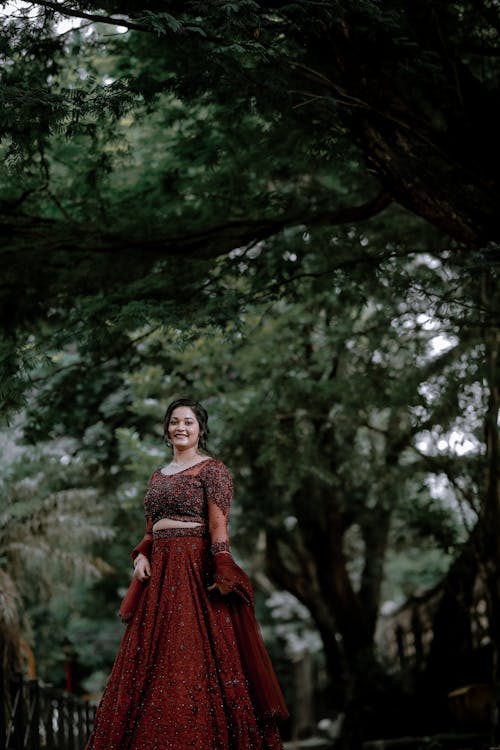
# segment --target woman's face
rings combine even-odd
[[[198,422],[192,408],[181,406],[173,410],[168,427],[168,436],[175,449],[184,450],[198,446],[199,435],[200,431]]]

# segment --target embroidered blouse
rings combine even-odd
[[[131,552],[133,560],[140,552],[149,557],[152,541],[152,526],[161,519],[168,518],[173,520],[193,522],[208,526],[213,552],[229,551],[229,543],[227,527],[230,507],[233,497],[233,480],[229,469],[218,459],[208,458],[196,465],[168,476],[158,469],[152,474],[144,500],[144,508],[146,519],[146,532],[142,540]]]

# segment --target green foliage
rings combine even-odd
[[[182,33],[183,55],[190,55],[192,68],[183,64],[175,42],[166,46],[161,36],[138,34],[105,37],[101,27],[58,35],[52,23],[40,21],[7,23],[9,44],[5,54],[13,61],[5,74],[5,96],[12,94],[13,80],[28,81],[39,98],[22,95],[24,109],[16,115],[15,126],[6,122],[3,157],[12,168],[1,179],[0,196],[5,201],[4,230],[11,238],[7,279],[1,295],[10,336],[19,335],[17,351],[25,350],[24,328],[37,329],[31,347],[35,352],[52,347],[53,332],[56,328],[59,346],[76,338],[109,345],[119,331],[156,322],[182,327],[187,316],[191,325],[210,316],[224,324],[238,313],[238,299],[218,283],[214,262],[201,262],[200,254],[211,258],[236,247],[262,231],[268,234],[283,221],[302,222],[307,215],[325,215],[344,203],[347,194],[354,203],[370,193],[372,180],[353,178],[355,149],[338,133],[325,138],[313,130],[307,138],[279,113],[269,110],[259,96],[235,95],[238,84],[227,73],[240,53],[221,42],[220,54],[210,56],[225,93],[221,100],[205,77],[205,60],[196,56],[190,34]],[[5,363],[3,381],[5,403],[19,404],[27,376],[23,358],[13,350]],[[255,8],[238,5],[238,14],[227,8],[214,8],[213,28],[235,30],[255,21]],[[149,11],[136,22],[169,26],[174,15]],[[51,66],[49,72],[39,65],[32,48]],[[44,107],[53,112],[52,119],[39,120]],[[51,323],[42,330],[36,324],[42,315]],[[32,128],[20,137],[17,122]],[[341,161],[332,168],[333,154],[341,155]],[[190,8],[175,21],[184,24]],[[192,258],[193,239],[201,247]],[[294,169],[290,170],[290,153],[294,154]],[[38,90],[25,71],[37,79]]]
[[[468,535],[480,497],[481,458],[475,454],[465,460],[450,449],[433,449],[457,425],[468,440],[479,441],[484,404],[481,394],[481,359],[475,337],[454,340],[457,297],[445,316],[440,298],[433,307],[414,291],[433,277],[435,290],[440,288],[441,267],[428,257],[381,261],[376,275],[363,274],[360,263],[349,277],[342,269],[323,274],[322,237],[295,237],[290,272],[277,267],[273,253],[238,256],[224,268],[224,284],[243,299],[258,280],[278,284],[279,300],[272,290],[261,304],[247,302],[240,326],[228,327],[224,336],[216,329],[191,330],[186,343],[181,329],[144,327],[117,341],[117,347],[104,357],[96,340],[94,358],[89,361],[86,340],[48,359],[33,379],[39,390],[25,414],[24,435],[33,442],[54,441],[41,447],[40,460],[44,462],[40,490],[35,508],[18,494],[7,517],[11,532],[17,522],[25,531],[28,518],[42,518],[64,505],[65,514],[82,513],[82,493],[88,485],[108,507],[105,526],[116,530],[116,538],[83,550],[84,537],[68,536],[66,549],[106,560],[106,576],[97,581],[76,579],[64,600],[54,593],[49,606],[40,604],[39,594],[25,594],[26,612],[43,655],[41,668],[46,675],[61,675],[59,644],[66,638],[79,642],[82,687],[95,690],[106,673],[121,631],[116,622],[116,610],[129,574],[128,551],[142,534],[141,498],[150,472],[166,460],[161,441],[161,417],[168,400],[189,393],[204,401],[211,414],[210,451],[228,461],[236,476],[237,496],[231,521],[234,549],[252,566],[263,567],[254,543],[262,531],[280,531],[280,548],[291,571],[301,571],[296,548],[311,523],[326,531],[333,503],[343,518],[343,544],[352,586],[360,591],[370,562],[369,536],[380,515],[388,511],[392,520],[380,607],[384,600],[401,602],[405,594],[437,582]],[[92,528],[91,507],[86,499],[84,516],[75,515],[75,529]],[[437,355],[430,343],[445,334],[447,350]],[[59,463],[61,441],[66,441],[67,465]],[[95,638],[101,647],[90,654],[84,644]],[[36,466],[23,460],[22,470],[33,476]],[[61,553],[55,572],[70,563]],[[445,491],[432,484],[432,476],[444,483]],[[97,601],[100,618],[81,614],[95,611]],[[290,287],[284,274],[298,277]],[[56,524],[50,534],[64,533]],[[46,462],[54,449],[58,459]],[[289,623],[292,641],[296,625]],[[22,469],[16,465],[12,482]]]
[[[141,495],[152,468],[164,462],[160,422],[167,401],[189,393],[204,401],[211,413],[211,451],[230,463],[239,488],[232,518],[234,548],[261,576],[264,570],[308,606],[310,617],[295,603],[291,617],[268,631],[280,639],[309,638],[314,624],[337,635],[340,626],[326,574],[336,542],[341,549],[353,595],[374,618],[381,606],[437,583],[467,539],[484,506],[483,424],[488,401],[485,339],[498,321],[496,243],[498,202],[489,174],[497,175],[496,120],[487,106],[498,87],[497,57],[484,50],[496,44],[498,31],[488,2],[435,7],[365,2],[263,4],[234,2],[149,4],[145,10],[126,2],[121,9],[128,33],[115,33],[111,19],[62,33],[52,12],[3,20],[0,149],[6,168],[0,177],[0,223],[4,277],[0,295],[6,334],[1,344],[2,401],[24,420],[9,443],[15,454],[5,470],[6,509],[1,513],[0,560],[9,565],[45,678],[62,680],[61,643],[67,638],[78,644],[82,689],[97,690],[109,668],[121,631],[115,612],[129,576],[128,550],[142,534]],[[109,5],[74,4],[75,12],[106,14]],[[370,204],[381,187],[400,205]],[[330,619],[316,605],[325,601]]]
[[[50,671],[62,654],[58,649],[66,636],[65,628],[74,605],[72,590],[77,586],[88,588],[96,578],[111,573],[110,565],[101,554],[89,555],[92,543],[101,545],[114,534],[107,524],[111,516],[104,504],[105,492],[99,491],[87,473],[82,454],[72,460],[75,444],[68,438],[29,449],[9,440],[5,442],[4,469],[2,483],[4,502],[0,516],[0,555],[3,571],[14,591],[23,622],[23,634],[35,649],[41,675],[58,680],[56,673]]]

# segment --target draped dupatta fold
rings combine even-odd
[[[230,554],[220,553],[214,556],[214,581],[229,588],[228,601],[229,610],[244,672],[249,684],[250,692],[256,713],[265,717],[285,719],[289,716],[285,701],[262,637],[254,612],[254,594],[252,585],[248,576],[234,561]]]
[[[121,603],[118,614],[124,623],[128,623],[132,618],[139,604],[140,600],[147,585],[147,581],[142,582],[134,575],[127,591]]]

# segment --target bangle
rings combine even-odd
[[[212,543],[211,547],[211,551],[212,555],[214,555],[220,552],[225,552],[230,553],[230,544],[227,540],[225,541],[219,541]]]

